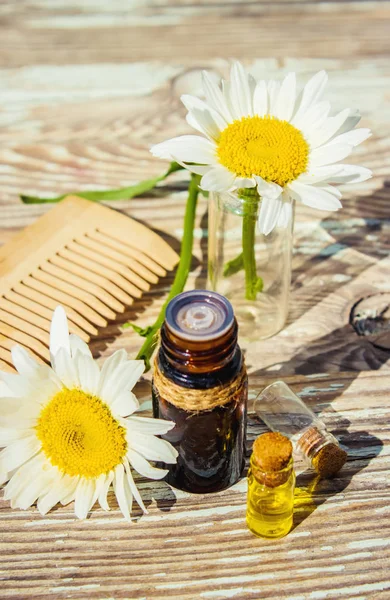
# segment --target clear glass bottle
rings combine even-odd
[[[307,465],[315,469],[320,476],[324,478],[334,476],[343,466],[347,458],[347,453],[340,446],[337,440],[327,429],[325,425],[284,382],[278,381],[265,388],[257,397],[254,404],[254,409],[256,413],[272,431],[277,431],[282,433],[292,441],[294,447],[305,460]]]
[[[161,330],[161,343],[156,359],[152,388],[154,417],[175,421],[176,427],[162,437],[174,445],[178,452],[177,464],[169,466],[169,472],[166,479],[174,487],[196,493],[205,493],[218,491],[233,485],[240,478],[245,462],[247,398],[247,378],[242,354],[237,342],[237,325],[231,305],[226,299],[218,294],[203,289],[179,294],[169,304],[166,311],[166,319]],[[218,403],[225,392],[225,402]]]
[[[244,194],[239,192],[209,193],[208,258],[208,288],[226,296],[232,304],[240,327],[240,339],[265,339],[275,334],[283,328],[287,317],[290,285],[291,281],[291,265],[293,234],[293,205],[285,203],[283,217],[273,231],[267,236],[259,233],[257,222],[261,201],[257,193],[251,196],[251,190],[246,190]]]
[[[292,455],[292,444],[286,437],[278,433],[267,433],[258,437],[254,444],[250,462],[250,468],[248,475],[247,513],[246,517],[248,528],[256,535],[268,538],[277,538],[285,536],[292,529],[293,521],[295,478]]]

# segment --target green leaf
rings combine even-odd
[[[142,181],[134,185],[123,188],[101,191],[93,191],[71,192],[55,197],[49,198],[45,198],[23,195],[19,196],[24,204],[29,204],[56,203],[62,200],[69,195],[75,195],[93,201],[110,201],[128,199],[141,195],[151,190],[160,182],[166,179],[172,173],[184,168],[176,162],[172,162],[168,170],[160,176]]]
[[[144,328],[140,327],[135,324],[131,322],[128,322],[123,325],[123,329],[131,328],[142,337],[146,337],[150,334],[153,329],[153,327],[152,326],[148,326]]]

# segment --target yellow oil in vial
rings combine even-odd
[[[246,519],[248,527],[255,535],[267,538],[277,538],[285,536],[292,529],[293,522],[295,475],[292,469],[289,477],[283,484],[276,487],[269,487],[258,482],[250,471],[248,474],[248,488],[247,511]]]

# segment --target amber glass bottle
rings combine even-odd
[[[237,343],[237,325],[230,302],[217,293],[201,290],[179,294],[167,306],[166,319],[161,331],[161,343],[156,360],[153,382],[153,407],[155,417],[174,421],[177,426],[163,437],[174,445],[179,454],[176,465],[170,465],[167,480],[174,487],[196,493],[215,492],[229,487],[238,480],[243,470],[245,458],[247,388],[247,379],[241,351]]]

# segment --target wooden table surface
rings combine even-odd
[[[390,532],[389,429],[390,347],[388,320],[383,319],[379,333],[360,336],[350,323],[352,311],[380,310],[390,304],[389,220],[390,70],[390,3],[384,2],[289,0],[245,2],[218,0],[125,1],[71,0],[2,0],[0,4],[0,161],[1,243],[51,208],[43,205],[25,206],[18,199],[19,192],[48,196],[72,191],[124,186],[163,171],[164,165],[149,154],[149,145],[189,131],[179,98],[182,93],[199,91],[201,69],[206,68],[226,77],[231,57],[241,59],[255,75],[280,76],[293,69],[304,79],[323,67],[330,72],[328,96],[336,109],[356,105],[375,134],[355,152],[354,161],[373,169],[374,178],[358,187],[345,187],[342,212],[328,214],[297,207],[291,307],[287,328],[271,340],[248,344],[242,336],[250,374],[250,400],[269,382],[281,377],[292,385],[348,448],[350,458],[338,478],[315,485],[310,473],[299,474],[294,529],[283,540],[267,541],[253,537],[245,527],[246,480],[224,492],[204,497],[173,491],[166,484],[136,478],[151,513],[134,512],[134,524],[124,522],[112,494],[110,514],[97,507],[84,523],[74,519],[72,506],[57,508],[43,519],[34,507],[26,512],[13,510],[0,499],[0,598],[201,599],[255,599],[266,598],[300,600],[390,598]],[[157,191],[142,198],[115,203],[115,207],[151,226],[179,250],[186,194],[185,174],[177,174]],[[129,317],[144,325],[153,322],[172,280],[172,273],[119,321],[111,324],[92,345],[101,358],[124,346],[134,356],[142,341],[133,331],[120,332],[120,324]],[[201,287],[205,279],[207,235],[207,208],[205,200],[199,201],[193,267],[187,288]],[[264,429],[251,413],[248,434],[250,442]],[[149,374],[137,389],[142,401],[150,398]],[[366,334],[373,321],[359,323]]]

